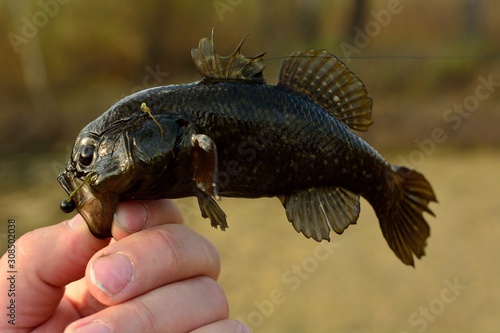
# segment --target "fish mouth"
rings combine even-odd
[[[94,191],[89,183],[76,177],[72,172],[64,171],[57,177],[58,181],[69,196],[66,200],[71,199],[75,204],[76,208],[85,221],[90,231],[96,238],[103,239],[112,237],[111,231],[113,215],[117,208],[119,196],[115,193],[111,192],[105,192],[105,193]]]

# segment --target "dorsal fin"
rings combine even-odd
[[[220,56],[215,50],[214,41],[214,31],[213,29],[211,38],[202,38],[197,49],[193,48],[191,52],[192,57],[198,70],[203,77],[204,81],[210,83],[215,82],[237,80],[249,81],[255,83],[265,83],[262,73],[267,64],[263,60],[264,53],[251,57],[246,57],[241,54],[241,48],[246,37],[241,41],[233,53],[225,57]]]
[[[282,63],[278,78],[278,85],[287,87],[306,96],[324,108],[353,130],[366,131],[372,123],[371,117],[372,101],[368,95],[364,85],[339,59],[325,51],[317,51],[312,49],[302,52],[295,52],[286,60]]]

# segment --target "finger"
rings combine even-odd
[[[101,310],[107,306],[101,303],[95,299],[88,289],[85,277],[81,279],[73,282],[66,286],[65,291],[64,298],[70,301],[73,306],[80,315],[82,317],[95,313]]]
[[[51,226],[32,231],[22,236],[15,244],[16,253],[14,278],[15,282],[16,328],[26,328],[38,325],[48,319],[55,311],[64,293],[64,286],[71,282],[83,277],[87,263],[94,253],[104,247],[109,241],[99,240],[92,236],[80,215],[76,216],[70,220]],[[10,301],[7,297],[7,293],[1,293],[0,298],[0,307],[5,309]],[[9,280],[2,278],[0,282],[0,290],[9,290]],[[6,255],[0,261],[0,267],[7,267]],[[8,322],[3,320],[0,323],[0,328]]]
[[[125,333],[132,332],[187,332],[210,323],[228,318],[229,309],[227,300],[222,289],[214,280],[207,277],[197,277],[164,286],[131,300],[105,309],[93,315],[80,320],[70,325],[65,332],[73,332],[77,328],[81,328],[86,325],[90,325],[96,332],[103,325],[108,328],[108,332],[121,332]]]
[[[226,319],[227,320],[218,321],[191,331],[190,333],[251,333],[250,328],[241,322],[236,320]]]
[[[173,201],[166,199],[161,200],[129,201],[121,202],[118,206],[117,210],[114,216],[112,231],[113,237],[117,240],[121,239],[131,234],[146,228],[150,228],[162,224],[182,224],[183,222],[182,214]]]
[[[91,293],[101,302],[108,305],[119,303],[137,296],[163,285],[178,281],[195,276],[204,275],[217,280],[220,270],[220,258],[215,248],[207,239],[185,226],[173,224],[168,224],[147,229],[129,236],[108,246],[95,254],[88,264],[86,275],[88,287]]]

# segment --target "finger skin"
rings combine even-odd
[[[217,251],[210,241],[185,226],[176,224],[168,224],[147,229],[127,237],[97,252],[90,261],[85,275],[89,289],[96,299],[104,304],[111,305],[125,301],[150,291],[158,287],[195,276],[207,276],[216,280],[220,272],[220,259]],[[131,260],[134,272],[131,280],[122,291],[116,294],[111,294],[93,281],[92,277],[98,278],[93,270],[93,263],[104,256],[112,256],[116,254],[120,254]],[[119,275],[122,268],[113,266],[104,278],[110,279],[117,271]]]
[[[164,224],[183,224],[183,218],[180,211],[173,201],[166,199],[162,200],[127,201],[120,203],[112,225],[112,235],[115,240],[119,240],[131,234],[140,230],[145,229]]]
[[[167,285],[128,301],[108,308],[72,324],[66,329],[66,333],[72,332],[77,328],[92,323],[99,322],[109,327],[111,331],[124,333],[133,332],[162,332],[169,333],[188,332],[211,323],[227,319],[229,312],[228,302],[221,287],[213,279],[206,277],[196,277]]]
[[[166,327],[173,332],[192,330],[202,326],[213,327],[213,323],[221,320],[225,322],[228,316],[228,306],[224,293],[215,280],[221,271],[218,253],[209,241],[182,225],[182,216],[170,199],[141,203],[147,212],[147,221],[140,227],[144,230],[139,233],[114,227],[117,231],[113,234],[117,240],[98,240],[91,235],[83,220],[79,215],[61,224],[36,230],[25,235],[16,242],[16,271],[24,273],[16,275],[16,326],[7,325],[7,321],[0,321],[0,332],[7,328],[14,332],[49,332],[61,331],[73,321],[72,327],[86,321],[101,317],[114,325],[113,319],[117,319],[115,332],[125,332],[132,327],[131,331],[155,331],[164,332]],[[101,256],[121,252],[133,261],[135,276],[120,294],[109,296],[89,281],[88,275],[94,261]],[[0,306],[8,307],[9,301],[6,293],[0,296]],[[0,290],[8,288],[8,279],[1,279]],[[0,267],[6,266],[7,255],[0,259]],[[106,308],[93,294],[108,304],[117,304]],[[137,318],[142,318],[136,326]],[[86,268],[87,277],[83,277]]]
[[[73,219],[51,226],[32,231],[19,238],[15,244],[16,254],[15,273],[15,286],[16,322],[14,327],[5,320],[0,320],[0,332],[4,327],[21,331],[38,326],[53,315],[60,302],[65,290],[64,286],[83,277],[89,259],[93,256],[95,252],[107,245],[109,241],[99,240],[92,236],[80,215],[76,215]],[[0,308],[5,309],[11,301],[6,292],[1,292],[0,297]],[[2,278],[0,282],[0,291],[9,290],[9,280]],[[5,254],[0,260],[0,267],[7,267],[7,257]]]
[[[252,333],[251,329],[241,322],[236,320],[227,319],[212,323],[194,330],[189,333]]]

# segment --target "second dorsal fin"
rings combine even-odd
[[[317,51],[312,49],[302,52],[295,52],[286,60],[282,63],[278,78],[278,86],[284,86],[306,96],[324,108],[353,130],[366,131],[371,124],[372,100],[368,95],[364,85],[340,60],[325,51]]]
[[[267,64],[263,60],[264,53],[251,57],[246,57],[241,54],[241,48],[246,37],[242,40],[233,53],[225,57],[220,56],[215,50],[214,41],[214,31],[213,29],[211,38],[201,38],[198,48],[192,48],[191,54],[197,68],[205,81],[211,83],[211,82],[230,81],[236,80],[247,81],[255,83],[265,83],[262,73]]]

